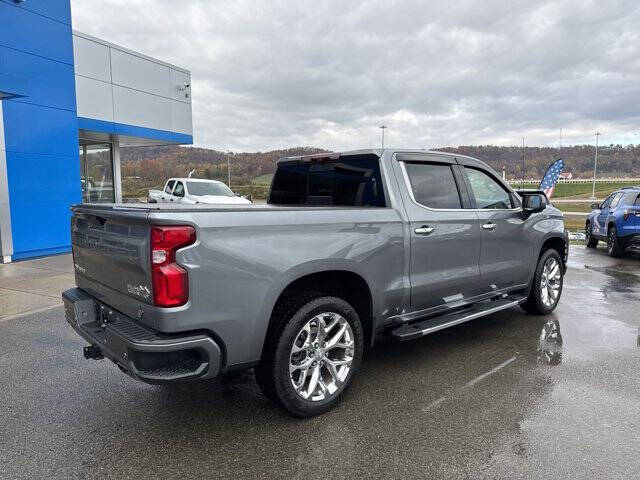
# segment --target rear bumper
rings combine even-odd
[[[108,358],[133,377],[148,383],[167,383],[195,379],[213,378],[220,372],[222,365],[222,352],[217,343],[207,334],[183,334],[169,335],[161,334],[110,308],[78,288],[72,288],[62,294],[66,319],[79,335],[98,349],[103,356]]]

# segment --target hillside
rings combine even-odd
[[[121,149],[123,185],[125,197],[145,196],[147,188],[160,187],[170,176],[186,176],[190,170],[195,169],[194,177],[227,180],[227,154],[231,163],[232,185],[237,192],[258,194],[267,187],[277,159],[281,157],[327,151],[316,147],[302,147],[264,152],[243,153],[225,152],[210,149],[191,147],[168,146],[164,147],[130,147]],[[598,153],[598,173],[603,176],[640,177],[640,146],[609,145],[600,147]],[[477,146],[444,147],[439,150],[468,155],[481,159],[500,172],[504,166],[508,178],[520,178],[522,174],[521,147]],[[565,170],[572,173],[574,177],[591,177],[593,169],[594,146],[578,145],[563,147],[562,154],[566,166]],[[540,178],[551,162],[558,158],[558,150],[550,147],[525,147],[525,178]]]

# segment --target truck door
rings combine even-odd
[[[519,199],[491,172],[477,166],[465,165],[463,171],[473,206],[476,210],[480,223],[481,244],[480,265],[480,286],[485,292],[527,284],[532,275],[534,248],[534,235],[527,232],[528,225],[533,224],[523,217]],[[466,163],[462,159],[460,163]]]
[[[170,199],[174,197],[172,197],[172,192],[175,184],[175,180],[168,180],[166,184],[164,189],[160,197],[161,201],[166,202],[170,201]]]
[[[429,154],[420,155],[397,154],[393,167],[399,170],[401,192],[410,224],[410,265],[411,305],[413,312],[446,305],[452,306],[474,295],[479,277],[480,234],[478,218],[475,212],[464,207],[469,205],[465,185],[459,183],[456,163],[454,157]]]

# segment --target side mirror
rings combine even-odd
[[[590,209],[597,210],[595,209],[600,209],[600,205],[597,203],[592,203],[590,207],[592,208]]]
[[[525,193],[522,198],[523,212],[527,215],[529,215],[543,211],[546,207],[546,199],[544,195],[536,193]]]

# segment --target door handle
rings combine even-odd
[[[172,202],[175,200],[172,198],[169,200]]]
[[[485,230],[493,230],[495,229],[497,225],[495,223],[489,222],[490,223],[483,224],[482,227]]]
[[[428,225],[423,225],[423,226],[414,230],[415,233],[421,235],[428,235],[432,233],[435,229],[434,227],[426,226]]]

